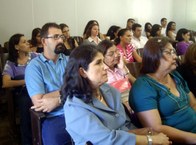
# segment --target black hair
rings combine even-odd
[[[32,34],[31,41],[30,41],[32,46],[37,46],[38,44],[36,37],[41,31],[41,29],[39,28],[35,28],[34,30],[33,28]]]
[[[162,29],[161,25],[157,24],[155,24],[152,26],[151,35],[152,37],[156,37],[157,35],[157,30],[158,32],[161,27]]]
[[[75,49],[74,49],[70,55],[69,60],[66,67],[64,77],[64,83],[61,90],[62,92],[62,100],[65,101],[66,101],[67,97],[72,98],[74,96],[81,99],[82,100],[86,103],[88,103],[92,101],[92,88],[88,79],[81,76],[79,72],[79,69],[82,68],[85,70],[89,70],[88,69],[89,64],[93,61],[99,51],[97,48],[97,46],[92,44],[83,44],[81,45]]]
[[[99,27],[99,24],[97,20],[91,20],[86,24],[83,34],[83,38],[86,34],[86,32],[90,25],[95,24],[97,24]]]
[[[97,46],[100,51],[101,51],[104,56],[105,56],[106,52],[107,54],[108,49],[112,47],[114,44],[111,40],[106,39],[102,41],[97,45],[99,46]]]
[[[160,22],[162,22],[168,19],[166,18],[162,18]]]
[[[141,27],[139,28],[143,27],[139,24],[137,23],[134,23],[132,27],[132,30],[135,31],[137,27]]]
[[[168,36],[168,31],[172,30],[171,29],[172,24],[177,24],[175,22],[171,21],[170,21],[167,26],[166,31],[166,36]]]
[[[150,32],[152,31],[148,29],[148,25],[151,25],[152,28],[152,24],[148,22],[146,24],[145,22],[145,27],[144,28],[145,32]]]
[[[70,36],[67,40],[67,41],[71,48],[72,49],[76,48],[75,43],[75,42],[74,38]],[[67,24],[63,23],[59,24],[60,27],[63,33],[63,29],[66,27],[69,28],[69,26]],[[69,55],[69,53],[71,52],[67,51],[68,54],[65,55]]]
[[[115,33],[121,28],[118,26],[114,25],[110,27],[107,32],[106,36],[109,36],[110,37],[110,41],[111,40],[115,39],[115,34],[113,33]]]
[[[17,64],[18,55],[18,51],[15,46],[16,45],[18,45],[22,36],[24,36],[24,34],[14,34],[9,40],[9,48],[8,46],[9,52],[8,50],[9,53],[8,60],[10,60],[10,61],[15,63],[16,66]]]
[[[114,41],[116,46],[117,45],[120,43],[120,37],[124,35],[125,35],[126,32],[131,30],[128,29],[126,28],[122,29],[118,32],[118,39],[117,37]]]
[[[55,23],[47,23],[44,25],[43,26],[40,33],[40,37],[43,38],[47,37],[49,28],[54,28],[61,29],[59,25]]]
[[[188,30],[184,28],[180,29],[179,29],[176,36],[176,40],[179,42],[184,40],[185,39],[181,36],[190,32],[188,31],[190,30]]]

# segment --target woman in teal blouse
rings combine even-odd
[[[173,142],[191,144],[196,144],[196,100],[193,95],[190,91],[186,83],[179,73],[175,72],[176,66],[176,54],[174,49],[167,38],[156,37],[151,39],[146,43],[143,56],[143,59],[141,72],[143,75],[139,77],[133,85],[129,97],[129,102],[133,109],[137,114],[143,126],[147,127],[151,127],[155,130],[165,133]]]

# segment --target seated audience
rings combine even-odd
[[[97,24],[99,28],[99,24],[97,20],[91,20],[86,24],[83,34],[83,38],[87,37],[85,36],[88,28],[89,28],[89,26],[93,24]],[[99,32],[98,37],[102,40],[106,39],[105,38],[102,33],[101,34],[99,29]]]
[[[62,33],[60,26],[55,23],[46,23],[41,30],[41,36],[44,49],[44,52],[30,62],[25,72],[25,78],[27,89],[33,103],[32,109],[39,112],[44,112],[46,116],[42,123],[42,131],[41,131],[43,143],[45,145],[72,145],[71,137],[65,129],[66,124],[65,123],[65,118],[63,110],[63,106],[60,101],[60,89],[63,83],[63,77],[66,65],[67,65],[68,57],[61,53],[65,49],[63,44],[64,36]]]
[[[161,21],[161,25],[162,29],[161,30],[161,34],[162,36],[166,36],[166,31],[167,23],[167,19],[166,18],[162,18]]]
[[[171,40],[175,41],[176,39],[176,32],[175,34],[176,27],[176,23],[172,21],[170,21],[167,26],[166,31],[166,36],[170,38]]]
[[[112,41],[113,41],[118,37],[118,33],[120,29],[120,27],[115,25],[114,25],[110,27],[107,32],[106,37],[107,37]]]
[[[65,36],[64,43],[64,44],[66,48],[64,54],[66,55],[70,55],[71,51],[77,47],[78,47],[78,43],[77,42],[74,38],[70,36],[69,27],[65,24],[62,23],[59,25],[61,29],[64,36]]]
[[[16,103],[19,108],[20,114],[20,121],[21,137],[22,145],[32,145],[31,129],[31,125],[30,116],[29,110],[32,104],[26,89],[24,77],[26,67],[28,64],[36,55],[35,53],[30,53],[31,49],[30,50],[30,45],[27,41],[27,40],[23,34],[14,34],[9,40],[9,45],[8,50],[9,48],[9,56],[4,68],[2,75],[3,75],[3,88],[7,88],[11,87],[14,88],[13,95]]]
[[[98,45],[101,41],[102,40],[98,37],[99,31],[99,26],[96,24],[94,23],[90,25],[87,30],[85,34],[84,41],[83,43],[92,43],[96,45]]]
[[[146,43],[148,39],[146,37],[142,36],[142,26],[140,24],[136,23],[135,24],[134,23],[132,27],[133,35],[131,42],[136,48],[137,49],[144,48],[144,46]]]
[[[76,145],[83,145],[89,141],[95,145],[131,145],[140,144],[144,145],[153,144],[160,144],[169,145],[169,138],[165,135],[161,133],[151,136],[148,135],[146,136],[148,128],[139,129],[135,129],[129,118],[126,115],[123,107],[120,100],[120,93],[115,89],[106,84],[107,80],[107,66],[103,63],[104,58],[101,52],[96,49],[96,45],[86,44],[88,45],[81,45],[72,52],[71,54],[65,71],[64,84],[62,88],[63,101],[65,102],[64,107],[65,120],[66,124],[66,130],[70,133]]]
[[[142,59],[138,54],[135,48],[131,43],[131,36],[132,38],[130,30],[126,29],[121,29],[118,33],[118,38],[115,39],[115,44],[117,47],[120,53],[123,57],[124,61],[125,59],[125,63],[135,62],[133,61],[141,62],[142,60]]]
[[[152,27],[151,33],[151,37],[149,38],[156,37],[161,37],[162,36],[161,33],[162,27],[158,24],[154,24]]]
[[[190,34],[189,30],[188,30],[184,28],[180,29],[179,29],[176,36],[176,42],[177,40],[176,49],[177,55],[183,55],[185,54],[188,47],[191,43],[190,42]]]
[[[43,51],[43,46],[41,42],[40,31],[42,30],[39,28],[35,28],[34,30],[33,28],[32,35],[30,42],[31,46],[31,51],[33,52],[42,53]]]
[[[194,95],[196,98],[196,43],[195,43],[193,44],[192,44],[188,47],[184,57],[184,61],[183,61],[182,65],[180,65],[177,69],[178,71],[186,81],[190,90]]]
[[[146,24],[145,22],[144,33],[145,31],[145,36],[149,39],[151,35],[152,25],[151,23],[147,22]]]
[[[145,127],[151,127],[156,131],[165,133],[173,142],[177,143],[196,144],[196,100],[193,94],[189,89],[185,81],[177,71],[175,71],[176,67],[176,59],[177,57],[174,49],[169,41],[166,37],[156,37],[151,39],[146,43],[143,55],[142,65],[141,72],[143,75],[138,78],[133,85],[131,89],[129,101],[130,105],[137,115],[141,123]]]

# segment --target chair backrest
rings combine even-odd
[[[6,53],[2,53],[1,56],[2,69],[2,71],[8,58],[8,55],[10,54]]]
[[[2,60],[3,54],[2,49],[3,49],[0,45],[0,73],[2,73],[3,68],[3,64]]]
[[[32,135],[33,145],[40,145],[44,144],[42,142],[42,130],[41,132],[42,128],[42,121],[46,118],[45,114],[41,112],[37,112],[32,109],[30,109],[31,121],[32,131]]]
[[[127,63],[126,65],[132,75],[136,78],[140,75],[140,71],[142,64],[141,62],[133,62],[131,63]]]
[[[8,51],[9,47],[9,42],[8,41],[4,43],[4,48],[3,52],[6,53],[8,53],[9,49]]]
[[[181,55],[177,56],[177,61],[178,65],[181,65],[184,61],[184,59],[185,55]]]
[[[136,49],[136,50],[139,56],[140,54],[141,58],[143,56],[143,52],[144,48],[140,48]]]
[[[80,36],[74,36],[73,38],[75,39],[78,44],[78,45],[82,44],[83,40],[84,39]]]

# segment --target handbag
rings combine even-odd
[[[129,91],[131,87],[131,85],[128,79],[127,78],[123,78],[125,79],[122,79],[115,81],[109,84],[112,86],[117,89],[120,93],[122,93],[128,90]]]

